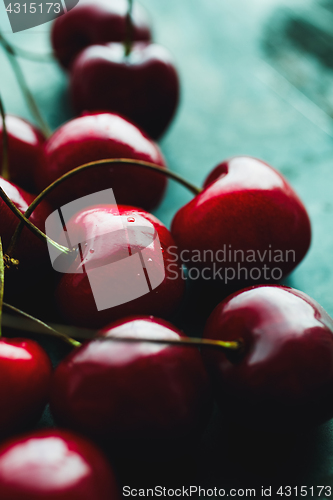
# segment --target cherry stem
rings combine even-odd
[[[3,307],[4,289],[4,280],[5,270],[3,254],[2,241],[0,237],[0,338],[2,335],[2,311]]]
[[[41,114],[37,104],[31,92],[30,91],[20,65],[17,60],[17,55],[15,50],[9,42],[8,42],[1,32],[0,35],[0,43],[3,47],[10,63],[16,76],[18,82],[27,104],[31,112],[45,137],[48,138],[52,134],[51,130]]]
[[[126,18],[126,29],[125,50],[125,55],[127,58],[130,54],[132,49],[133,41],[133,21],[132,17],[133,9],[133,0],[128,0],[128,10]]]
[[[192,347],[207,347],[220,349],[226,351],[239,351],[244,346],[241,340],[232,342],[222,341],[218,341],[207,339],[196,338],[192,337],[176,339],[154,339],[143,337],[138,338],[136,337],[125,337],[111,336],[103,337],[99,336],[93,340],[106,340],[124,342],[132,343],[139,342],[146,342],[158,344],[165,344],[177,346]]]
[[[16,56],[25,59],[36,62],[47,62],[51,63],[55,61],[54,60],[55,56],[53,52],[50,52],[45,54],[28,51],[20,47],[11,44],[11,47]]]
[[[85,170],[95,167],[111,164],[128,164],[135,165],[160,173],[184,186],[195,195],[199,195],[202,190],[187,181],[177,174],[160,166],[153,163],[138,160],[123,158],[119,158],[115,159],[108,159],[87,163],[68,172],[55,181],[40,193],[31,204],[25,213],[24,216],[28,219],[32,213],[45,197],[58,186],[65,181]],[[7,253],[10,257],[14,249],[24,226],[23,221],[17,226],[8,248]]]
[[[50,238],[41,231],[23,215],[19,209],[15,205],[6,194],[0,186],[0,196],[2,199],[11,210],[21,221],[22,227],[27,226],[30,231],[42,241],[48,243],[52,245],[58,250],[68,255],[72,253],[73,249],[70,249],[59,244]],[[6,255],[10,258],[10,252],[8,248]]]
[[[0,112],[3,124],[3,135],[2,139],[3,143],[2,158],[2,169],[1,174],[4,179],[9,180],[9,169],[8,148],[8,135],[6,123],[6,114],[4,108],[3,102],[0,95]]]
[[[35,333],[45,334],[60,338],[73,347],[80,347],[82,344],[79,342],[58,331],[42,321],[23,311],[11,305],[4,302],[3,307],[10,310],[15,313],[29,320],[33,323],[37,324],[40,328],[36,329],[36,327],[28,327],[28,323],[24,321],[24,326],[23,330],[28,331]],[[9,326],[11,328],[16,328],[17,323],[16,323],[15,319],[10,316],[8,318],[6,317],[4,322],[5,326]],[[19,326],[18,329],[21,329],[22,321],[18,321]],[[7,319],[10,318],[10,320]]]
[[[166,339],[143,337],[133,337],[107,336],[101,336],[100,331],[81,328],[77,327],[61,325],[55,325],[51,326],[8,304],[4,303],[4,307],[9,309],[32,321],[42,328],[37,329],[31,325],[28,325],[26,321],[10,316],[4,317],[4,326],[9,328],[37,333],[45,333],[62,339],[73,346],[78,347],[82,344],[71,337],[83,339],[82,340],[105,341],[109,341],[131,343],[144,342],[158,344],[163,344],[186,347],[196,347],[198,348],[207,347],[229,352],[239,351],[243,349],[243,342],[241,339],[234,341],[220,341],[208,339],[185,337],[174,339]]]

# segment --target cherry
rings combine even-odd
[[[8,138],[8,153],[10,180],[30,192],[36,192],[35,184],[33,180],[34,176],[34,168],[41,170],[45,168],[44,147],[44,138],[41,132],[27,121],[17,116],[6,114],[6,123]],[[2,171],[3,141],[3,123],[0,119],[0,171]]]
[[[6,196],[11,208],[0,197],[0,235],[5,256],[6,277],[5,290],[6,301],[23,309],[27,312],[35,312],[37,306],[44,302],[43,312],[49,311],[48,304],[52,303],[54,288],[54,274],[50,265],[48,256],[47,245],[43,242],[27,228],[24,228],[20,240],[13,244],[13,237],[19,224],[19,214],[25,213],[29,206],[34,201],[34,196],[8,181],[0,177],[0,187],[3,191],[2,196]],[[43,200],[32,214],[29,219],[40,231],[44,231],[45,221],[53,209]],[[16,209],[18,214],[13,213],[12,209]]]
[[[3,438],[10,434],[21,430],[36,422],[40,417],[48,399],[49,386],[51,379],[52,367],[48,356],[44,350],[35,341],[19,338],[12,339],[4,338],[0,338],[0,377],[2,381],[0,388],[0,437]],[[1,486],[1,498],[3,498]]]
[[[203,191],[190,202],[178,211],[172,223],[172,234],[182,252],[183,258],[189,268],[195,268],[196,274],[201,273],[205,279],[221,279],[225,281],[248,282],[259,280],[278,280],[293,270],[307,253],[311,238],[311,230],[309,218],[303,204],[283,176],[263,161],[249,157],[235,157],[218,165],[205,182]]]
[[[157,145],[150,140],[137,128],[126,120],[116,115],[109,113],[98,113],[90,115],[86,115],[70,121],[58,129],[47,142],[45,148],[47,167],[42,169],[37,166],[35,173],[35,181],[41,191],[65,173],[85,163],[97,160],[123,157],[151,162],[165,167],[165,161]],[[52,193],[48,199],[57,207],[86,195],[97,192],[109,187],[113,189],[117,203],[124,203],[151,209],[159,203],[164,193],[167,183],[166,178],[158,173],[143,170],[134,165],[123,165],[119,168],[114,168],[109,165],[78,174],[74,180],[67,180]]]
[[[263,285],[246,289],[236,293],[219,304],[208,319],[204,333],[205,338],[231,341],[242,339],[244,351],[235,356],[226,355],[215,350],[203,350],[203,359],[214,381],[217,394],[224,412],[235,421],[254,426],[267,427],[278,430],[282,427],[322,422],[333,417],[333,321],[320,305],[304,293],[288,287]]]
[[[183,437],[198,429],[205,420],[210,409],[210,392],[208,378],[201,361],[199,351],[195,348],[145,342],[128,343],[117,341],[95,341],[87,343],[74,351],[60,363],[54,374],[51,392],[51,406],[53,414],[60,423],[96,438],[126,439]],[[163,339],[178,339],[184,337],[182,333],[169,323],[160,319],[144,316],[138,316],[120,320],[104,329],[100,335],[105,336]]]
[[[37,266],[41,267],[43,263],[47,262],[47,247],[41,242],[26,228],[24,228],[22,236],[13,256],[20,261],[20,267],[29,268]],[[15,230],[19,222],[18,218],[4,202],[1,198],[0,201],[0,234],[5,251]],[[23,213],[25,212],[34,199],[34,196],[20,188],[14,184],[0,177],[0,186],[18,209]],[[36,209],[30,217],[31,222],[41,230],[44,231],[46,219],[52,210],[48,204],[44,200]]]
[[[157,139],[163,134],[170,123],[177,107],[179,96],[179,79],[171,57],[167,50],[158,45],[139,42],[133,44],[130,54],[127,56],[125,45],[118,43],[111,43],[104,45],[92,45],[80,53],[74,62],[71,72],[71,94],[74,107],[77,112],[85,111],[108,110],[121,114],[143,129],[152,139]]]
[[[90,442],[74,434],[64,431],[52,429],[31,433],[4,444],[0,451],[0,487],[2,500],[33,500],[51,498],[55,500],[116,500],[120,499],[113,472],[103,454]]]
[[[80,242],[76,258],[66,270],[61,266],[60,271],[65,271],[58,285],[55,296],[60,313],[67,322],[79,326],[97,328],[104,326],[115,319],[134,314],[153,314],[168,318],[180,304],[184,291],[184,284],[179,265],[174,263],[177,249],[168,229],[155,217],[147,212],[128,206],[101,205],[81,210],[66,223],[67,234],[72,242]],[[64,232],[57,242],[66,243]],[[53,233],[50,223],[48,234]]]
[[[90,45],[115,41],[116,42],[124,41],[126,37],[126,19],[128,8],[128,4],[127,0],[80,0],[80,4],[63,16],[58,17],[53,25],[51,35],[53,48],[56,56],[62,65],[66,68],[70,66],[72,61],[81,50]],[[150,29],[145,12],[141,6],[135,3],[132,15],[132,34],[133,40],[150,40],[151,36]]]

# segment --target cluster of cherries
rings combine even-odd
[[[73,106],[78,113],[85,111],[108,110],[121,114],[143,129],[153,139],[159,138],[167,128],[176,110],[179,98],[179,79],[171,56],[165,48],[151,41],[151,31],[145,11],[136,3],[132,11],[130,0],[130,12],[127,11],[127,0],[111,1],[99,0],[93,3],[84,1],[79,6],[58,19],[54,24],[52,32],[52,41],[55,53],[62,66],[70,71],[70,90]]]
[[[119,497],[111,466],[91,441],[110,443],[116,439],[151,440],[198,434],[209,420],[214,393],[224,413],[244,426],[244,414],[249,425],[278,429],[293,425],[314,425],[333,417],[333,319],[313,300],[302,292],[282,286],[266,284],[238,291],[219,304],[208,319],[202,340],[188,338],[167,320],[181,304],[185,290],[179,258],[177,279],[170,275],[170,264],[174,262],[173,246],[192,254],[211,250],[213,255],[226,245],[236,249],[261,251],[263,264],[270,264],[264,250],[294,250],[295,260],[280,263],[283,276],[288,275],[307,253],[311,238],[310,220],[302,203],[284,177],[265,162],[249,157],[235,157],[218,165],[209,175],[202,189],[193,189],[195,198],[176,213],[170,231],[150,212],[161,200],[167,185],[163,172],[172,176],[158,147],[151,139],[161,135],[173,115],[178,99],[178,75],[164,50],[150,42],[150,29],[139,6],[135,6],[129,22],[125,1],[83,0],[78,6],[54,22],[52,35],[55,53],[64,67],[70,68],[72,92],[77,109],[90,111],[66,123],[47,139],[31,124],[15,116],[7,115],[0,134],[7,137],[10,179],[0,178],[0,187],[15,206],[42,232],[47,218],[55,210],[72,201],[112,186],[118,206],[103,204],[83,208],[66,223],[67,231],[81,241],[82,255],[69,248],[72,253],[67,274],[58,275],[50,270],[46,244],[25,226],[20,237],[17,233],[18,218],[3,196],[0,202],[0,235],[5,253],[6,273],[5,301],[15,301],[21,289],[27,309],[40,302],[35,296],[30,301],[31,287],[48,276],[42,292],[68,326],[93,328],[99,334],[82,345],[73,341],[74,349],[53,371],[48,355],[35,341],[19,338],[0,338],[0,432],[3,439],[35,424],[49,400],[55,421],[67,430],[42,430],[5,442],[0,451],[0,488],[2,500],[44,498],[101,500]],[[102,268],[100,287],[107,278],[116,287],[133,286],[133,281],[118,283],[107,265],[128,248],[128,228],[136,229],[135,252],[146,248],[145,225],[152,224],[160,241],[149,246],[150,265],[157,273],[162,249],[165,276],[161,284],[139,298],[98,312],[86,271],[90,267]],[[214,261],[201,263],[191,259],[186,267],[213,267]],[[120,218],[125,231],[114,236]],[[99,227],[108,227],[110,231],[101,236]],[[62,233],[56,243],[65,246]],[[254,263],[244,262],[249,271]],[[30,195],[45,189],[44,195]],[[31,214],[28,206],[36,203]]]

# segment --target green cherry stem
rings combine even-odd
[[[17,60],[17,55],[14,48],[12,46],[3,35],[4,34],[0,33],[0,43],[3,47],[10,63],[16,76],[18,82],[27,104],[31,112],[39,126],[45,137],[47,138],[53,133],[41,114],[36,102],[32,94],[29,89],[23,72],[20,65]]]
[[[29,51],[20,47],[11,44],[11,47],[16,56],[25,59],[35,62],[41,62],[39,63],[45,62],[50,63],[54,62],[55,57],[53,52],[45,53],[45,54]]]
[[[228,351],[238,351],[243,349],[243,340],[240,339],[236,341],[219,341],[215,340],[190,337],[185,337],[178,339],[156,339],[142,336],[138,338],[138,337],[100,336],[100,331],[72,326],[60,325],[51,325],[58,331],[62,331],[67,336],[72,336],[82,340],[113,341],[133,343],[138,342],[145,342],[159,344],[166,344],[191,347],[208,347]]]
[[[41,231],[23,215],[19,209],[15,205],[6,194],[0,186],[0,196],[13,213],[21,220],[22,227],[27,226],[30,231],[42,241],[48,243],[52,244],[56,249],[68,255],[72,253],[73,249],[70,249],[59,244],[50,238]],[[9,248],[6,253],[7,258],[10,257]]]
[[[140,167],[160,173],[184,186],[195,195],[198,195],[202,190],[187,181],[177,174],[167,169],[153,163],[137,160],[125,158],[117,158],[115,159],[108,159],[87,163],[68,172],[54,182],[42,191],[35,199],[24,214],[24,216],[28,219],[35,209],[48,194],[65,181],[85,170],[99,166],[115,164],[115,165],[126,164],[136,165]],[[10,257],[14,249],[24,226],[23,221],[17,226],[8,248],[7,253]]]
[[[3,143],[2,154],[2,168],[1,175],[4,179],[9,180],[9,168],[8,147],[8,134],[6,124],[6,115],[4,107],[3,102],[0,95],[0,112],[2,120],[3,128],[3,135],[2,139]]]
[[[208,347],[218,349],[225,351],[238,351],[242,349],[243,345],[241,340],[232,342],[220,341],[190,337],[186,337],[178,339],[157,339],[142,337],[139,338],[135,337],[121,337],[113,336],[101,337],[96,337],[94,340],[101,341],[108,341],[106,340],[132,343],[139,342],[145,342],[159,344],[165,344],[177,346],[194,347],[200,348],[204,347]]]
[[[29,320],[29,322],[23,321],[22,320],[16,321],[19,318],[12,318],[11,316],[5,317],[4,325],[10,328],[16,328],[18,324],[18,329],[22,329],[25,331],[29,331],[32,333],[37,333],[49,335],[55,337],[57,337],[73,347],[77,347],[81,346],[81,343],[62,333],[58,331],[42,321],[23,311],[11,305],[4,302],[3,307]],[[31,324],[31,329],[29,324],[29,323]]]
[[[72,337],[87,341],[97,341],[102,342],[106,341],[132,343],[144,342],[157,344],[201,348],[203,347],[221,350],[227,352],[231,351],[235,353],[243,349],[243,341],[240,339],[236,341],[219,341],[207,339],[185,337],[177,339],[166,339],[143,337],[145,336],[137,337],[101,336],[99,331],[70,326],[60,325],[48,325],[37,319],[7,304],[3,304],[6,307],[32,321],[27,322],[23,319],[6,315],[4,318],[4,325],[9,328],[36,333],[46,334],[60,338],[75,347],[79,347],[81,343],[73,339]]]
[[[125,55],[127,58],[130,54],[132,49],[133,41],[133,21],[132,17],[133,9],[133,0],[128,0],[128,9],[126,19],[126,29],[125,50]]]
[[[4,289],[5,269],[3,254],[2,241],[0,237],[0,338],[2,335],[2,313],[3,307]]]

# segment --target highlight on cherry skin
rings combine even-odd
[[[303,292],[283,286],[270,286],[260,285],[240,291],[227,298],[217,306],[207,321],[203,338],[228,341],[243,339],[243,352],[232,356],[212,350],[203,349],[202,354],[205,365],[211,376],[215,392],[222,409],[233,421],[253,427],[267,428],[276,432],[287,427],[290,429],[320,423],[333,417],[333,320],[318,303]]]
[[[97,447],[89,441],[71,432],[54,429],[37,431],[21,436],[3,444],[0,449],[0,484],[1,500],[34,500],[51,498],[55,500],[119,500],[120,496],[113,472],[105,457]]]
[[[30,123],[22,118],[14,115],[6,114],[6,123],[8,143],[9,177],[8,179],[22,188],[32,193],[36,192],[36,187],[33,180],[35,167],[39,170],[45,169],[44,145],[45,139],[42,133]],[[0,118],[0,170],[2,173],[3,143],[3,123]]]
[[[32,340],[20,338],[6,338],[2,337],[0,340],[0,377],[3,382],[0,386],[0,436],[2,439],[16,432],[16,433],[28,428],[36,423],[40,417],[48,400],[52,369],[51,363],[49,357],[40,345],[36,342]],[[2,491],[0,486],[1,496],[2,499]]]
[[[24,228],[14,256],[20,261],[20,269],[26,269],[35,268],[36,273],[43,272],[48,261],[47,249],[45,244],[32,234],[28,228]],[[18,209],[24,213],[33,201],[35,197],[13,183],[0,177],[0,186]],[[0,222],[0,231],[3,247],[6,249],[9,244],[11,239],[18,224],[18,218],[5,203],[1,198],[0,201],[0,211],[1,215]],[[52,211],[51,207],[45,199],[36,209],[30,217],[31,222],[43,232],[45,228],[45,221]]]
[[[169,269],[169,265],[174,259],[169,250],[176,247],[169,231],[157,218],[147,212],[134,207],[106,204],[89,207],[79,211],[66,223],[67,233],[62,232],[57,240],[61,244],[66,244],[66,238],[69,234],[71,241],[80,242],[81,249],[65,271],[60,280],[55,293],[56,304],[61,315],[67,323],[84,327],[99,328],[119,318],[135,314],[151,314],[167,318],[177,310],[183,298],[184,292],[184,282],[179,266],[176,278]]]
[[[201,274],[206,267],[206,274],[221,279],[214,271],[222,267],[230,269],[230,276],[233,281],[244,286],[258,282],[278,281],[291,272],[301,261],[308,251],[311,240],[311,227],[309,217],[303,204],[293,189],[284,177],[264,161],[252,157],[240,156],[224,161],[213,170],[205,182],[202,192],[176,213],[171,226],[171,232],[182,254],[186,253],[186,265],[189,269],[196,268]]]
[[[162,440],[187,436],[199,432],[206,423],[211,411],[210,385],[198,349],[174,345],[140,342],[140,337],[155,339],[180,339],[185,336],[171,324],[163,320],[149,316],[137,316],[121,319],[100,331],[100,336],[137,337],[139,342],[129,343],[117,341],[94,340],[73,351],[58,366],[54,374],[51,392],[51,410],[57,422],[62,425],[98,439],[158,439]]]
[[[86,163],[111,158],[126,158],[147,161],[166,168],[166,163],[158,146],[151,140],[138,128],[127,120],[115,114],[104,112],[98,112],[81,116],[66,123],[57,129],[47,141],[45,147],[46,166],[42,169],[37,164],[34,172],[35,182],[40,191],[66,173]],[[48,201],[56,208],[82,197],[102,190],[110,186],[114,191],[116,199],[119,204],[129,204],[151,210],[159,204],[164,194],[167,184],[167,178],[158,173],[140,168],[136,165],[123,165],[114,166],[108,165],[84,171],[72,178],[65,181],[50,194]]]
[[[171,55],[164,47],[151,43],[135,42],[132,46],[129,55],[123,43],[110,43],[102,45],[92,45],[81,52],[73,63],[70,76],[70,92],[73,106],[77,113],[87,110],[91,111],[104,110],[119,113],[137,125],[153,139],[157,140],[164,134],[175,114],[179,102],[180,86],[178,73]]]
[[[51,40],[55,55],[61,65],[68,69],[75,58],[84,48],[91,45],[112,42],[121,42],[125,40],[127,35],[127,24],[128,0],[80,0],[79,4],[65,15],[57,18],[52,25]],[[151,31],[146,12],[138,2],[134,2],[132,16],[132,29],[131,36],[134,41],[149,41],[151,38]]]

